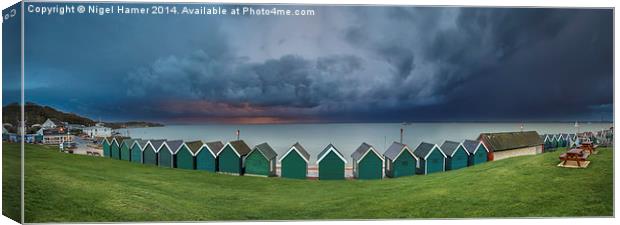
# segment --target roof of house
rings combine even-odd
[[[452,156],[455,151],[457,150],[461,143],[457,142],[451,141],[446,140],[440,147],[443,152],[447,155]]]
[[[155,140],[149,140],[149,141],[154,149],[155,151],[159,150],[159,148],[167,141],[164,139],[157,139]]]
[[[276,158],[277,154],[272,148],[271,146],[270,146],[265,142],[254,147],[254,149],[259,151],[264,156],[269,160],[274,159]]]
[[[123,140],[121,145],[123,145],[123,144],[129,147],[131,147],[135,141],[139,140],[141,139],[125,139]]]
[[[434,144],[423,142],[414,150],[414,153],[417,157],[422,159],[426,159],[426,157],[432,150],[436,145]],[[440,149],[439,149],[440,151],[442,150]],[[442,154],[444,154],[443,152]]]
[[[235,140],[237,141],[232,141],[228,143],[234,148],[238,155],[243,156],[248,154],[251,150],[249,146],[242,140]]]
[[[390,146],[384,153],[383,155],[387,158],[391,160],[396,160],[396,159],[401,153],[404,148],[408,146],[398,142],[393,142]]]
[[[469,153],[473,153],[476,152],[476,149],[480,143],[479,141],[473,140],[464,140],[463,143],[463,145],[465,148]],[[443,147],[442,148],[443,150]]]
[[[215,141],[211,142],[205,143],[208,147],[208,148],[212,150],[215,155],[219,154],[219,153],[222,149],[224,145],[221,141]]]
[[[367,154],[368,151],[373,151],[370,149],[374,149],[374,147],[373,146],[369,144],[364,142],[351,154],[352,159],[355,161],[359,161],[363,156]],[[379,154],[376,154],[381,158],[383,157]],[[375,150],[376,152],[376,149]]]
[[[317,163],[326,155],[327,155],[329,151],[330,153],[330,149],[333,149],[336,154],[345,162],[347,161],[344,159],[344,155],[332,144],[331,143],[323,149],[317,156]]]
[[[535,146],[544,144],[542,140],[536,131],[526,131],[524,132],[513,132],[491,133],[484,133],[480,134],[478,140],[482,140],[486,143],[489,150],[494,151],[499,151],[515,149]]]
[[[138,144],[140,148],[140,149],[144,149],[145,145],[147,144],[148,140],[140,139],[138,140],[133,144]]]
[[[174,155],[175,154],[176,154],[179,149],[184,143],[184,141],[180,140],[172,140],[170,141],[166,141],[166,142],[168,146]]]
[[[297,142],[298,143],[296,143],[291,147],[295,147],[299,153],[300,153],[302,157],[306,159],[306,161],[310,160],[310,154],[306,151],[304,147]]]
[[[196,140],[198,141],[194,141],[186,142],[186,144],[190,151],[194,154],[198,153],[202,147],[204,143],[200,140]]]
[[[120,146],[125,139],[129,139],[129,137],[118,136],[116,136],[112,138],[114,139],[110,142],[111,144],[113,140],[117,140],[116,141],[119,145]]]

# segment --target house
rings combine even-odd
[[[111,157],[111,146],[112,138],[106,137],[100,140],[102,141],[100,142],[102,146],[103,152],[104,157]]]
[[[131,162],[138,163],[143,163],[143,151],[148,141],[146,140],[139,139],[134,142],[133,143],[130,147],[130,155]]]
[[[305,148],[298,143],[296,143],[289,148],[289,149],[280,159],[281,169],[280,176],[284,178],[303,179],[307,179],[308,166],[310,158],[310,154],[305,150]]]
[[[87,127],[82,129],[82,132],[91,138],[104,137],[110,137],[112,134],[112,129],[108,127],[98,126],[90,126],[92,127]]]
[[[414,154],[408,146],[398,142],[393,142],[391,146],[386,150],[384,154],[385,160],[385,168],[386,176],[393,178],[397,177],[415,175],[415,173],[419,160]]]
[[[445,164],[445,170],[454,170],[466,167],[469,165],[469,153],[464,146],[460,142],[448,141],[444,141],[440,148],[447,156]]]
[[[559,134],[557,135],[558,147],[566,147],[567,145],[567,134]]]
[[[177,148],[174,158],[175,166],[173,167],[177,168],[191,170],[195,170],[196,168],[196,158],[195,160],[196,153],[201,149],[199,148],[192,148],[186,143],[192,143],[193,145],[197,145],[202,146],[202,141],[193,141],[191,142],[184,142],[181,146]]]
[[[446,166],[446,160],[447,156],[438,145],[424,142],[422,142],[414,151],[414,153],[419,160],[420,160],[418,170],[417,172],[420,174],[428,174],[437,172],[441,172],[445,171]]]
[[[541,140],[542,138],[544,145],[544,149],[542,150],[549,150],[553,148],[553,143],[552,136],[548,134],[543,134],[545,135],[541,135]]]
[[[141,139],[125,139],[121,142],[120,149],[120,159],[122,160],[131,161],[131,148],[133,145],[135,141],[139,140]]]
[[[166,140],[164,139],[162,140],[149,140],[143,149],[143,164],[156,165],[158,165],[159,152],[158,152],[160,148],[164,145]]]
[[[128,138],[126,137],[117,136],[112,139],[111,148],[110,153],[111,151],[111,158],[116,159],[120,159],[120,150],[122,142],[126,139]]]
[[[317,162],[318,166],[319,180],[336,180],[345,178],[345,165],[347,162],[343,155],[330,143],[326,148],[317,155]]]
[[[245,175],[262,176],[276,176],[276,160],[277,154],[267,143],[263,143],[254,147],[246,156],[244,161]]]
[[[384,159],[382,155],[376,151],[374,147],[364,142],[352,153],[353,173],[354,177],[358,179],[382,179],[384,174],[383,171]]]
[[[488,149],[490,154],[489,155],[488,161],[503,159],[516,156],[540,154],[542,152],[544,144],[542,140],[536,131],[526,131],[522,132],[511,132],[489,133],[483,133],[479,135],[478,140],[483,142]]]
[[[559,135],[557,134],[553,134],[552,137],[552,148],[556,148],[560,147]]]
[[[219,141],[204,143],[201,141],[197,141],[191,142],[186,143],[189,148],[194,152],[196,166],[195,166],[197,170],[203,170],[207,171],[216,172],[218,167],[217,155],[224,145],[223,143]]]
[[[487,162],[489,151],[487,147],[485,146],[483,142],[474,140],[466,140],[462,143],[465,148],[469,153],[469,157],[468,164],[469,166],[476,165]]]
[[[184,143],[182,140],[170,140],[172,141],[167,141],[162,145],[158,151],[158,165],[161,167],[175,168],[174,158],[176,154],[177,151],[182,147],[183,147]]]
[[[59,127],[64,127],[65,125],[65,123],[59,120],[52,118],[48,118],[42,125],[41,123],[41,128],[46,129],[53,129]]]
[[[45,144],[55,145],[60,144],[66,142],[73,142],[74,136],[69,134],[66,129],[59,127],[60,128],[56,128],[43,130],[43,138],[42,143]]]
[[[242,175],[244,171],[243,170],[243,159],[251,150],[246,143],[242,140],[237,140],[226,143],[222,149],[217,156],[218,162],[219,172],[228,174],[237,175]]]

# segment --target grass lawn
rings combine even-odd
[[[344,219],[401,218],[460,218],[483,217],[548,217],[613,216],[613,149],[601,149],[599,154],[590,156],[591,163],[588,169],[569,169],[556,167],[560,151],[533,156],[516,157],[449,172],[377,181],[329,181],[291,180],[279,178],[244,177],[230,176],[198,171],[159,168],[110,159],[60,153],[50,147],[34,145],[26,145],[25,222],[156,221],[234,220]],[[4,143],[3,166],[12,166],[18,156],[18,145]],[[3,181],[3,185],[19,181]],[[18,179],[12,175],[4,179]]]

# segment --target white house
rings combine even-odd
[[[112,129],[108,127],[98,126],[90,126],[92,127],[87,127],[82,129],[83,133],[87,135],[92,138],[101,137],[108,137],[112,136]]]
[[[45,129],[55,128],[59,126],[64,126],[63,122],[59,121],[60,120],[52,119],[49,118],[40,126]]]

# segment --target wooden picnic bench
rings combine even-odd
[[[598,146],[597,144],[595,147],[591,141],[587,141],[580,144],[580,148],[587,152],[591,154],[594,153],[594,152]]]
[[[564,165],[569,161],[575,161],[580,168],[581,166],[581,162],[587,161],[588,156],[589,158],[590,153],[587,152],[582,149],[578,148],[574,148],[569,150],[565,153],[561,154],[559,158],[562,162],[562,165]]]

